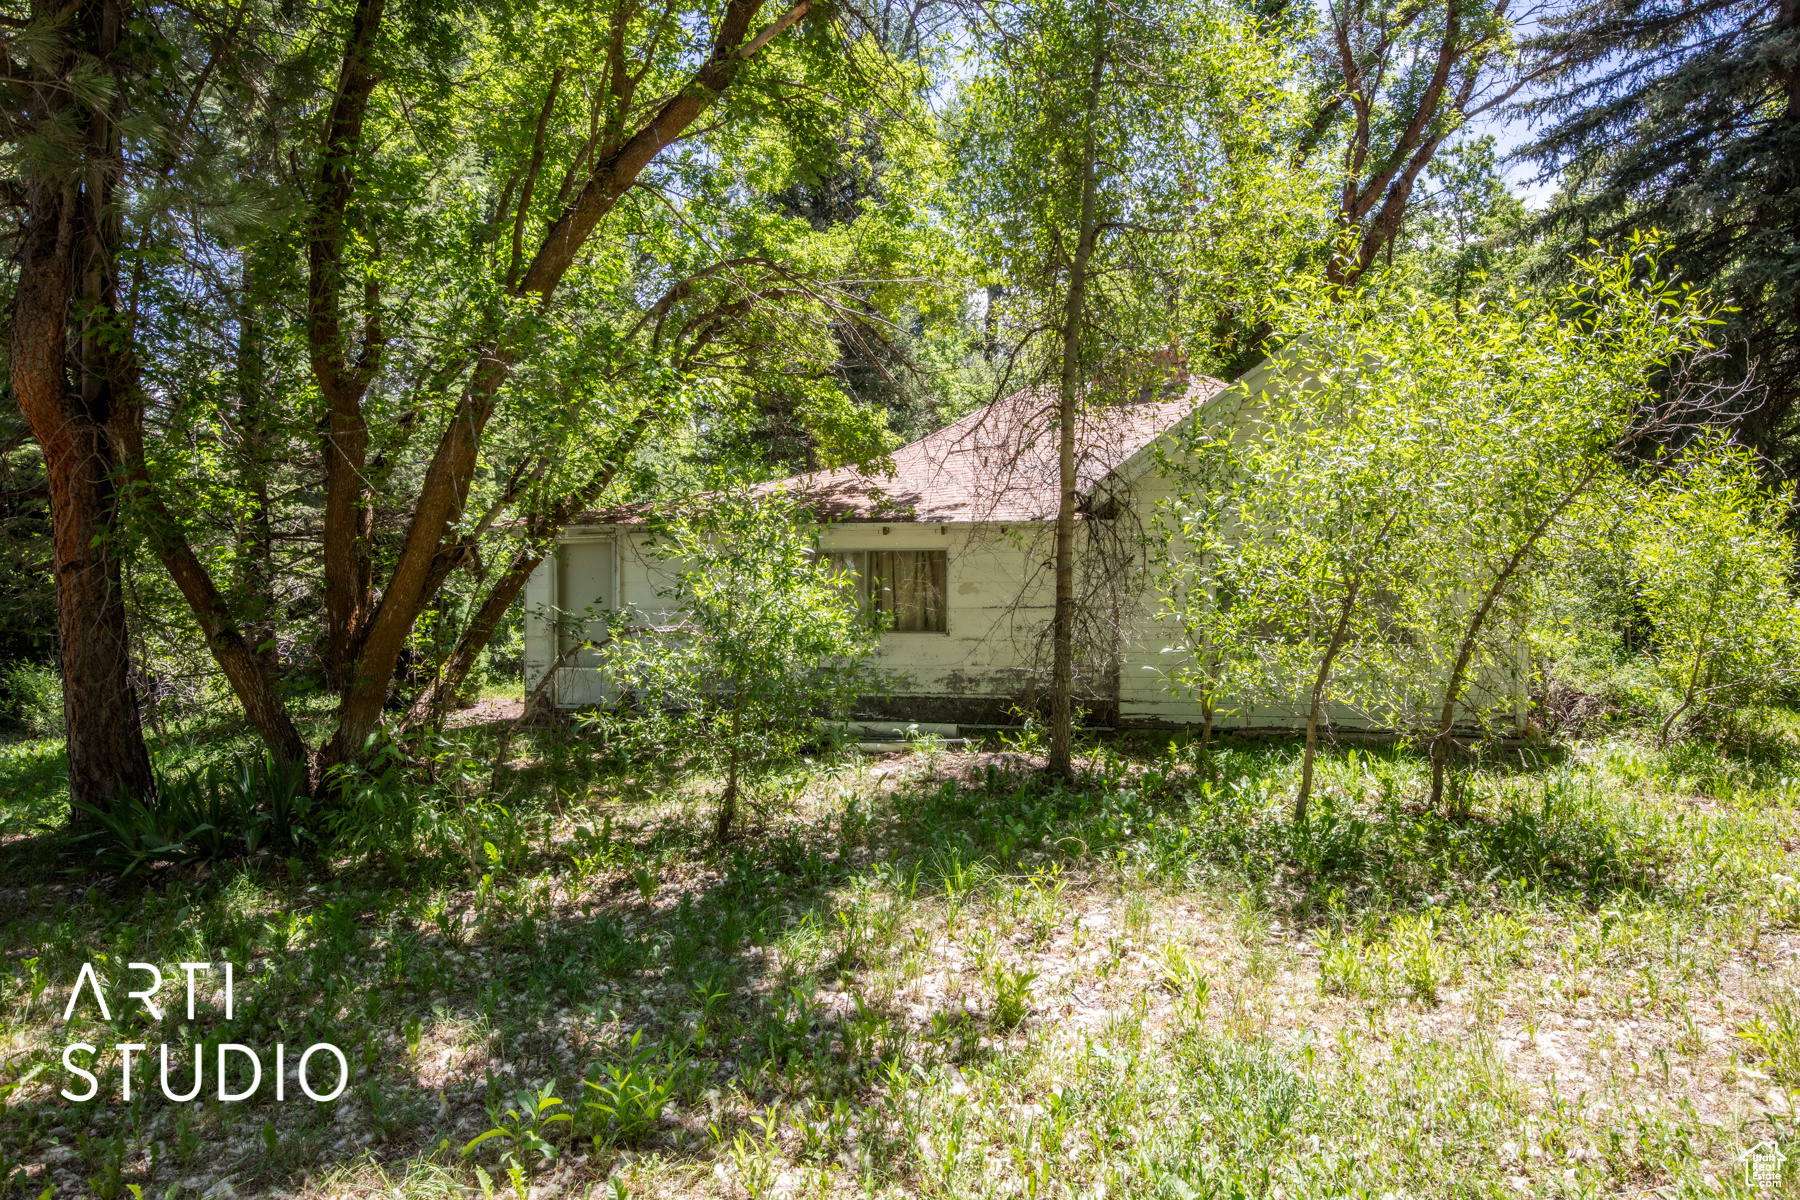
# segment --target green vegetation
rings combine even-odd
[[[1615,541],[1626,578],[1612,581],[1648,618],[1662,711],[1660,738],[1744,719],[1794,681],[1791,490],[1766,487],[1753,456],[1721,439],[1715,428],[1733,397],[1711,388],[1662,383],[1717,354],[1706,334],[1718,319],[1705,299],[1662,279],[1654,239],[1636,239],[1629,253],[1583,261],[1583,282],[1547,298],[1523,295],[1474,306],[1370,286],[1349,297],[1330,284],[1302,290],[1287,314],[1289,346],[1182,431],[1182,449],[1165,457],[1174,486],[1158,515],[1163,615],[1188,653],[1169,670],[1172,689],[1212,713],[1227,696],[1243,707],[1283,712],[1304,724],[1308,741],[1295,801],[1297,822],[1305,820],[1314,755],[1329,706],[1365,715],[1376,727],[1408,732],[1432,754],[1431,808],[1443,803],[1458,731],[1523,734],[1532,674],[1555,671],[1554,655],[1520,661],[1547,616],[1562,615],[1531,593],[1598,542]],[[1647,447],[1694,440],[1656,479],[1640,460]]]
[[[1752,457],[1714,437],[1692,448],[1659,479],[1639,508],[1635,560],[1641,572],[1646,613],[1657,632],[1656,676],[1670,700],[1658,730],[1658,740],[1755,721],[1771,700],[1800,680],[1800,611],[1788,583],[1797,549],[1785,525],[1793,510],[1792,489],[1772,495],[1762,486]]]
[[[1529,15],[1509,0],[1296,4],[1263,0],[539,0],[535,3],[6,2],[0,21],[5,399],[0,434],[0,1197],[801,1198],[1685,1197],[1800,1193],[1800,561],[1791,466],[1800,462],[1796,0],[1587,0]],[[818,523],[849,505],[886,523],[928,512],[930,487],[881,488],[895,447],[991,404],[1006,439],[971,430],[946,471],[1015,555],[956,588],[1009,623],[1017,661],[931,662],[946,682],[991,665],[1009,694],[933,696],[1009,709],[1019,725],[950,741],[913,726],[898,755],[851,750],[843,723],[902,671],[821,551]],[[1201,717],[1193,736],[1080,729],[1114,698],[1145,606],[1165,616],[1166,686]],[[560,548],[625,514],[658,539],[628,601],[618,554],[562,575]],[[892,538],[945,635],[955,539]],[[1493,121],[1535,118],[1524,147],[1559,192],[1515,196]],[[552,702],[572,663],[604,704],[575,716]],[[828,495],[771,481],[849,466]]]
[[[677,577],[660,598],[670,606],[667,623],[619,623],[605,647],[605,677],[630,699],[594,718],[597,725],[619,748],[646,747],[655,755],[685,744],[722,768],[725,777],[715,830],[721,843],[730,836],[744,774],[789,758],[820,736],[820,716],[841,717],[874,686],[864,662],[876,646],[876,631],[856,609],[843,580],[820,568],[817,530],[806,525],[796,500],[778,493],[770,496],[711,496],[701,510],[682,515],[659,529],[654,552]]]
[[[1081,745],[1074,785],[1049,781],[1016,749],[820,759],[759,780],[745,838],[719,846],[710,805],[720,781],[619,757],[568,731],[523,732],[490,789],[482,760],[498,733],[474,728],[446,735],[435,783],[411,778],[388,797],[416,811],[383,845],[306,857],[259,851],[124,882],[62,871],[85,852],[59,825],[53,742],[11,743],[6,758],[4,953],[19,966],[1,998],[9,1085],[0,1148],[11,1194],[196,1195],[226,1179],[237,1194],[586,1195],[1265,1195],[1460,1195],[1751,1194],[1735,1155],[1766,1137],[1793,1148],[1789,1089],[1800,1088],[1800,1025],[1784,948],[1799,924],[1800,755],[1778,748],[1747,758],[1688,742],[1662,752],[1628,737],[1506,753],[1474,772],[1466,821],[1423,808],[1429,763],[1403,750],[1336,748],[1320,753],[1308,821],[1289,819],[1300,746],[1222,741],[1202,760],[1193,745],[1150,736]],[[345,1050],[354,1078],[337,1102],[255,1100],[218,1103],[209,1048],[201,1101],[173,1105],[159,1095],[155,1045],[173,1036],[171,1087],[186,1089],[192,1043],[301,1046],[327,1039]],[[234,1015],[204,976],[195,1022],[149,1023],[124,995],[126,962],[159,963],[179,991],[179,962],[238,963]],[[100,1046],[101,1101],[65,1103],[60,1048],[77,1040]],[[108,980],[112,1020],[102,1021],[88,992],[67,1028],[60,1019],[83,961]],[[127,1104],[112,1044],[147,1041]]]

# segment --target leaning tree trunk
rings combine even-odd
[[[425,469],[381,599],[358,627],[350,679],[340,695],[334,730],[313,760],[314,782],[324,779],[333,767],[360,758],[378,727],[401,651],[440,576],[437,558],[460,517],[476,474],[483,433],[517,364],[529,352],[534,334],[530,317],[508,321],[483,340],[473,369]],[[550,226],[510,294],[524,300],[547,304],[599,223],[634,184],[639,174],[723,95],[749,59],[811,10],[813,0],[802,0],[754,36],[749,31],[761,0],[729,0],[719,18],[713,52],[683,88],[668,98],[646,123],[595,164],[580,192]]]
[[[1354,574],[1346,567],[1345,590],[1331,636],[1319,663],[1309,697],[1306,737],[1301,776],[1294,807],[1294,823],[1305,824],[1322,722],[1324,715],[1324,693],[1331,679],[1337,657],[1348,643],[1352,621],[1371,566],[1373,555],[1386,544],[1390,533],[1401,516],[1399,510],[1391,513],[1369,543],[1368,552],[1356,560]]]
[[[1466,684],[1476,646],[1498,601],[1511,585],[1529,556],[1563,511],[1587,490],[1597,474],[1598,468],[1590,468],[1579,477],[1532,528],[1510,556],[1499,567],[1464,630],[1451,671],[1446,681],[1441,705],[1431,743],[1432,774],[1428,805],[1434,812],[1443,800],[1447,765],[1456,710]]]
[[[125,18],[116,0],[90,0],[77,6],[61,29],[57,61],[39,72],[29,87],[30,121],[74,143],[57,149],[80,156],[74,170],[26,160],[26,197],[10,343],[11,384],[45,456],[51,512],[71,805],[78,820],[84,806],[105,810],[122,794],[148,798],[154,785],[130,673],[126,615],[122,584],[113,427],[130,419],[128,390],[119,388],[115,367],[117,282],[115,256],[122,239],[113,193],[121,160],[112,114],[84,105],[64,83],[82,56],[111,67]],[[69,327],[72,310],[81,314],[75,330]]]
[[[1361,585],[1360,573],[1348,584],[1330,640],[1318,665],[1310,692],[1301,776],[1294,806],[1294,822],[1301,825],[1306,822],[1319,740],[1325,690],[1330,681],[1335,661],[1346,642]]]
[[[1051,744],[1046,770],[1053,776],[1068,778],[1072,773],[1074,582],[1074,525],[1077,482],[1075,463],[1075,436],[1082,376],[1081,335],[1088,270],[1096,238],[1096,140],[1094,126],[1106,56],[1097,44],[1093,63],[1085,119],[1078,240],[1072,260],[1062,328],[1063,340],[1058,416],[1059,499],[1055,536],[1055,606],[1053,624],[1054,653],[1051,686]]]
[[[506,569],[496,579],[438,672],[415,701],[404,722],[406,729],[435,727],[443,720],[455,697],[528,580],[543,559],[557,530],[603,493],[663,414],[661,406],[653,405],[641,412],[614,442],[600,466],[581,487],[562,497],[546,514],[526,518],[528,541],[516,550]]]

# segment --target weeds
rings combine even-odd
[[[1800,1085],[1800,1012],[1796,1008],[1792,995],[1771,1000],[1766,1015],[1753,1018],[1738,1034],[1752,1048],[1767,1074],[1777,1082],[1791,1086]]]
[[[996,959],[990,963],[985,973],[985,979],[992,991],[994,999],[994,1019],[1002,1028],[1011,1029],[1019,1025],[1031,1010],[1031,986],[1039,977],[1039,971],[1012,967]]]
[[[1395,918],[1390,936],[1390,943],[1406,984],[1414,998],[1426,1005],[1439,1004],[1440,990],[1445,981],[1446,965],[1436,937],[1437,932],[1434,918],[1430,914],[1418,915],[1403,914]]]
[[[1095,746],[1080,786],[1057,785],[945,749],[935,778],[817,765],[770,782],[785,798],[761,836],[715,847],[705,801],[712,786],[589,755],[563,732],[521,733],[529,767],[495,773],[474,742],[431,750],[433,778],[399,766],[359,778],[363,804],[383,810],[392,845],[335,841],[328,820],[314,850],[249,853],[241,837],[206,873],[138,870],[127,886],[60,873],[68,842],[0,844],[12,872],[0,921],[13,970],[0,997],[14,1056],[0,1072],[0,1174],[17,1194],[145,1194],[232,1177],[239,1196],[332,1190],[424,1200],[538,1194],[981,1196],[1442,1194],[1449,1179],[1471,1194],[1703,1193],[1776,1118],[1736,1114],[1797,1080],[1800,1012],[1781,978],[1749,975],[1792,926],[1795,770],[1711,769],[1705,785],[1730,798],[1694,802],[1697,759],[1607,744],[1549,762],[1471,769],[1464,824],[1417,810],[1423,774],[1403,753],[1362,749],[1320,762],[1319,803],[1301,829],[1284,815],[1294,767],[1285,747],[1213,745],[1204,772],[1182,746]],[[65,1103],[57,1047],[160,1038],[82,1007],[60,1022],[78,964],[223,960],[241,964],[235,1013],[202,987],[184,1036],[205,1044],[333,1041],[360,1075],[333,1105],[114,1103]],[[222,760],[212,770],[221,793],[246,794]],[[506,790],[472,789],[468,761]]]
[[[469,1141],[460,1151],[465,1158],[470,1157],[484,1144],[491,1141],[501,1147],[501,1160],[513,1181],[516,1193],[523,1197],[538,1168],[554,1159],[557,1152],[549,1137],[556,1124],[573,1122],[572,1114],[558,1110],[564,1101],[555,1096],[555,1082],[550,1082],[535,1093],[528,1089],[520,1089],[508,1100],[488,1109],[490,1128]]]
[[[634,1146],[656,1129],[684,1074],[680,1056],[665,1059],[651,1047],[640,1047],[642,1032],[633,1033],[623,1062],[596,1068],[599,1077],[583,1081],[592,1094],[585,1103],[596,1149],[609,1145]]]

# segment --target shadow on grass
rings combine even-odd
[[[1008,1033],[993,1009],[946,1004],[926,1014],[868,1002],[849,986],[883,953],[893,953],[921,893],[977,889],[984,873],[1009,877],[1101,867],[1147,884],[1239,889],[1302,923],[1456,897],[1503,902],[1507,889],[1556,892],[1596,902],[1625,891],[1657,899],[1664,847],[1637,835],[1630,813],[1557,761],[1496,765],[1475,775],[1476,817],[1459,822],[1420,809],[1421,763],[1400,749],[1336,749],[1322,761],[1314,816],[1302,827],[1289,821],[1294,744],[1226,744],[1204,764],[1151,738],[1089,745],[1073,786],[1018,770],[1018,755],[945,757],[942,774],[900,786],[873,808],[859,800],[811,821],[767,821],[725,848],[712,844],[704,805],[668,805],[669,773],[621,763],[565,731],[521,734],[530,767],[499,772],[504,801],[460,814],[475,824],[429,853],[397,850],[332,867],[271,861],[168,875],[144,887],[80,877],[6,910],[0,951],[63,988],[83,962],[231,960],[244,965],[234,1016],[159,1028],[121,1002],[110,1021],[79,1027],[87,1042],[229,1041],[259,1047],[334,1042],[361,1072],[337,1106],[269,1102],[178,1106],[155,1102],[67,1104],[47,1089],[13,1108],[0,1153],[28,1164],[75,1139],[74,1173],[161,1189],[235,1144],[237,1187],[281,1190],[367,1155],[392,1165],[423,1156],[450,1165],[468,1141],[491,1128],[518,1128],[516,1092],[554,1084],[578,1119],[561,1127],[597,1179],[623,1149],[649,1147],[695,1167],[785,1105],[808,1128],[829,1125],[840,1103],[870,1103],[882,1074],[918,1063],[977,1061]],[[680,1113],[627,1125],[616,1113],[628,1079],[644,1112],[664,1087]],[[10,1081],[78,1035],[57,1027],[0,1074]],[[53,833],[7,849],[8,873],[62,852]],[[489,1168],[524,1142],[499,1137],[473,1155]]]
[[[1459,819],[1423,808],[1423,763],[1403,748],[1341,748],[1323,754],[1310,818],[1297,826],[1289,815],[1299,744],[1260,739],[1223,745],[1204,765],[1184,761],[1179,747],[1142,766],[1102,751],[1074,786],[1004,774],[992,767],[960,784],[947,781],[896,799],[890,839],[914,843],[923,862],[950,846],[966,857],[1006,864],[1025,851],[1066,851],[1134,865],[1146,878],[1173,886],[1223,878],[1304,920],[1318,912],[1413,906],[1428,897],[1487,896],[1508,887],[1576,894],[1595,902],[1621,892],[1655,896],[1667,849],[1637,836],[1631,812],[1606,803],[1587,779],[1565,770],[1561,755],[1488,764],[1467,783],[1475,795],[1472,815]]]
[[[73,1028],[42,1027],[0,1071],[1,1083],[44,1063],[57,1082],[31,1095],[0,1135],[0,1180],[12,1164],[69,1163],[64,1175],[161,1189],[216,1162],[237,1176],[236,1189],[289,1190],[302,1178],[370,1156],[393,1164],[423,1155],[454,1163],[463,1144],[490,1128],[507,1128],[509,1096],[555,1079],[597,1164],[642,1144],[698,1160],[711,1142],[704,1093],[726,1085],[774,1105],[798,1098],[825,1105],[865,1094],[875,1076],[904,1053],[907,1034],[890,1015],[847,1004],[836,985],[861,965],[855,943],[843,941],[832,891],[871,867],[840,826],[764,828],[723,849],[712,846],[705,814],[686,813],[635,828],[612,797],[656,791],[655,774],[611,775],[573,745],[561,746],[554,805],[597,804],[570,840],[550,840],[555,813],[526,809],[524,780],[508,780],[519,803],[509,818],[528,824],[524,853],[511,858],[490,840],[487,869],[474,869],[456,849],[294,869],[275,859],[162,872],[134,882],[57,873],[70,862],[68,834],[49,832],[9,852],[11,868],[43,867],[0,916],[0,950],[40,980],[66,990],[83,962],[100,961],[115,1002],[108,1020],[84,1006]],[[116,1055],[103,1063],[110,1085],[97,1103],[60,1100],[60,1047],[75,1039],[99,1046],[176,1041],[184,1065],[192,1044],[339,1044],[359,1076],[335,1106],[272,1102],[268,1082],[249,1103],[170,1105],[155,1093],[155,1075],[140,1076],[131,1105],[120,1099]],[[202,1010],[198,1022],[152,1022],[123,993],[125,962],[234,961],[240,973],[233,1018]],[[619,1070],[641,1081],[661,1076],[686,1119],[622,1132],[614,1115],[582,1103],[617,1098]],[[978,1018],[946,1025],[950,1058],[980,1055]],[[723,1137],[749,1122],[747,1111],[711,1114]],[[474,1156],[496,1170],[501,1137]]]
[[[34,834],[68,818],[67,759],[61,739],[0,738],[0,797],[5,797],[0,812],[0,839],[10,841],[24,835]]]

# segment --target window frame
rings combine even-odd
[[[948,636],[949,630],[948,550],[932,548],[898,548],[891,550],[871,548],[833,550],[828,552],[831,568],[836,573],[847,574],[853,582],[854,600],[858,611],[883,638],[892,635]],[[897,620],[897,612],[892,609],[884,610],[877,606],[871,593],[871,554],[898,555],[927,555],[936,558],[940,564],[936,586],[936,621],[933,628],[898,629],[891,622]]]

